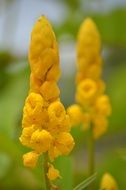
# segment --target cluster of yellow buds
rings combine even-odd
[[[113,179],[113,175],[112,177],[109,173],[105,173],[103,176],[101,181],[100,190],[118,190],[117,184],[114,178]]]
[[[108,96],[104,94],[105,90],[105,84],[101,79],[102,69],[103,61],[102,63],[101,50],[101,42],[99,33],[97,28],[93,21],[89,18],[87,18],[82,24],[78,35],[77,54],[78,71],[76,79],[77,86],[76,95],[76,100],[77,104],[73,105],[68,108],[68,113],[70,116],[71,120],[74,126],[75,125],[81,123],[83,123],[83,129],[87,129],[91,125],[93,126],[93,130],[94,138],[96,139],[100,136],[106,131],[107,127],[107,118],[111,113],[111,107],[110,103],[109,98]]]
[[[23,113],[22,126],[23,128],[20,140],[22,144],[34,150],[23,155],[24,165],[30,167],[35,167],[39,156],[43,153],[48,154],[51,162],[60,155],[67,155],[72,149],[74,145],[74,141],[72,137],[69,132],[71,127],[70,120],[69,116],[67,115],[64,107],[59,98],[60,92],[58,87],[57,82],[60,76],[59,58],[59,54],[56,39],[51,26],[47,19],[43,16],[41,16],[36,23],[32,31],[29,55],[29,59],[31,71],[30,82],[30,90],[25,102]],[[52,166],[54,165],[49,164],[49,169],[47,175],[50,180],[53,180],[59,177],[59,172]]]

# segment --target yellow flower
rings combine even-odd
[[[70,116],[70,120],[72,124],[73,125],[77,125],[82,122],[83,114],[82,110],[80,106],[76,104],[75,104],[71,106],[67,109],[68,116],[69,115]]]
[[[29,152],[23,155],[23,158],[24,166],[34,168],[36,165],[38,158],[39,154],[35,152],[31,151],[33,152]]]
[[[34,131],[35,133],[35,129],[36,130],[34,125],[31,125],[31,126],[23,128],[22,134],[20,138],[19,138],[21,143],[26,146],[29,147],[31,147],[31,142],[30,144],[31,136],[33,133]]]
[[[52,141],[52,137],[50,133],[49,132],[45,130],[41,130],[41,132],[39,129],[37,130],[33,133],[31,137],[31,142],[30,140],[33,150],[34,148],[36,152],[41,153],[48,151],[50,147]]]
[[[61,133],[55,138],[54,138],[52,146],[50,147],[49,154],[50,159],[53,160],[58,156],[61,155],[66,155],[70,153],[73,148],[75,143],[74,144],[74,140],[73,137],[69,134],[71,133],[63,132]]]
[[[90,79],[86,79],[84,80],[78,85],[77,90],[76,98],[77,102],[81,104],[81,105],[85,105],[85,103],[90,103],[95,96],[96,94],[97,87],[95,81],[94,81]]]
[[[61,120],[61,122],[64,118],[66,114],[65,109],[63,105],[60,101],[54,101],[53,104],[52,102],[48,108],[48,112],[49,116],[50,119]]]
[[[49,179],[50,180],[54,180],[60,177],[59,171],[57,169],[56,170],[52,164],[49,164],[49,167],[47,175]]]
[[[74,140],[73,137],[69,134],[71,133],[67,133],[63,132],[65,133],[60,133],[57,139],[56,140],[56,145],[58,149],[61,153],[61,154],[66,155],[70,153],[73,148],[75,143],[74,144]]]
[[[108,116],[111,114],[111,108],[108,96],[106,95],[101,95],[101,96],[97,98],[95,105],[96,112],[101,115]]]
[[[50,132],[50,133],[54,135],[59,133],[60,132],[69,132],[71,127],[70,119],[68,115],[66,113],[65,109],[63,105],[60,101],[57,101],[53,102],[49,105],[48,110],[49,121],[48,125],[48,129]]]
[[[68,115],[67,114],[63,120],[58,120],[55,118],[51,118],[48,124],[48,130],[52,135],[57,136],[58,133],[59,135],[59,132],[69,132],[71,127],[71,125],[70,120]]]
[[[45,100],[48,101],[53,101],[57,99],[59,97],[60,93],[59,89],[55,81],[45,81],[40,88],[40,92]]]
[[[102,178],[100,188],[102,190],[118,190],[117,184],[115,180],[109,173],[105,173]]]
[[[38,125],[42,123],[43,118],[42,115],[44,116],[46,115],[43,115],[43,109],[44,101],[41,95],[40,95],[36,93],[30,93],[27,98],[25,104],[23,112],[23,118],[22,125],[23,127],[27,127],[27,123],[29,127],[30,122],[32,124],[38,124]]]

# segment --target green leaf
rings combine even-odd
[[[74,190],[82,190],[88,187],[96,178],[96,172],[95,174],[91,176],[82,182],[73,189]]]

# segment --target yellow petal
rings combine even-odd
[[[23,160],[24,166],[34,168],[36,165],[38,158],[39,154],[38,154],[35,152],[29,152],[23,155]]]
[[[59,171],[58,170],[54,168],[54,166],[50,164],[47,175],[49,179],[50,180],[54,180],[60,177]]]

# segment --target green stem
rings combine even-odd
[[[51,185],[49,180],[47,176],[48,170],[48,155],[46,152],[44,155],[44,169],[45,183],[45,190],[51,190]]]
[[[89,159],[89,163],[88,168],[89,166],[88,170],[89,168],[89,176],[93,175],[95,171],[95,144],[93,134],[93,127],[94,126],[90,125],[89,132],[89,140],[88,149]],[[89,188],[91,189],[89,190],[94,190],[94,183],[92,183]]]

